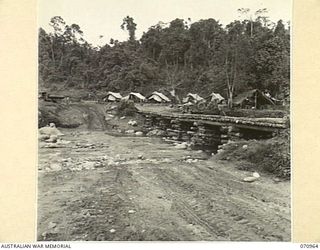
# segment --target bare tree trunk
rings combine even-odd
[[[253,35],[253,25],[252,16],[250,16],[250,35],[251,39]]]
[[[231,109],[232,105],[232,97],[231,88],[230,79],[228,71],[228,55],[226,55],[225,68],[226,78],[227,84],[228,94],[227,92],[228,96],[228,105]]]
[[[231,109],[233,106],[233,99],[235,87],[237,74],[237,70],[236,66],[237,62],[237,50],[235,50],[233,57],[233,62],[231,62],[232,64],[230,68],[230,74],[228,71],[228,64],[229,64],[227,56],[226,57],[226,63],[225,61],[226,69],[226,73],[228,92],[228,105]]]
[[[51,44],[50,49],[51,47],[51,53],[54,66],[55,64],[55,59],[53,45],[53,39],[51,39],[50,46]]]

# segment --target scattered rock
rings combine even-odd
[[[64,145],[69,144],[72,142],[70,141],[58,139],[57,143],[60,145]]]
[[[217,154],[220,154],[224,152],[226,150],[222,149],[218,149],[220,150],[217,150]]]
[[[198,159],[187,159],[186,162],[189,163],[194,163],[198,162]]]
[[[56,227],[57,224],[53,222],[49,222],[48,227],[48,229],[52,229]]]
[[[137,158],[140,159],[144,159],[143,155],[141,154],[139,154]]]
[[[94,168],[103,168],[104,166],[104,164],[100,162],[96,162],[94,166]]]
[[[154,129],[156,130],[152,130],[147,133],[147,136],[163,136],[167,133],[165,131],[158,129]]]
[[[139,131],[134,133],[136,134],[134,135],[141,136],[143,135],[143,132]]]
[[[108,159],[107,165],[110,166],[117,166],[121,163],[120,162],[112,160],[111,158],[109,161]]]
[[[50,135],[44,134],[39,134],[38,138],[40,141],[44,141],[50,138]]]
[[[128,125],[135,126],[137,126],[137,121],[133,120],[129,120]]]
[[[136,132],[133,130],[126,130],[125,133],[128,134],[134,134]]]
[[[115,233],[117,231],[114,229],[110,229],[109,232],[111,233]]]
[[[88,135],[92,133],[89,131],[83,131],[79,133],[83,135]]]
[[[121,118],[120,116],[120,120],[122,120],[126,118],[126,116],[122,116]]]
[[[252,176],[248,177],[246,177],[242,180],[245,182],[253,182],[257,180],[257,178]]]
[[[259,173],[255,172],[253,173],[253,177],[260,178],[260,177]]]
[[[61,164],[57,163],[51,163],[50,166],[50,170],[55,171],[60,171],[62,168]]]
[[[165,158],[161,161],[167,163],[173,162],[172,161],[172,160],[168,158]]]
[[[55,126],[56,125],[53,125],[49,126],[43,127],[39,129],[39,134],[42,135],[50,135],[48,136],[54,135],[59,136],[63,136],[64,134],[59,131]]]
[[[276,177],[274,179],[273,177],[273,181],[276,183],[279,183],[281,181],[280,178]]]
[[[45,141],[47,142],[56,143],[58,139],[58,136],[56,135],[52,135],[49,137],[50,138]]]
[[[174,146],[176,149],[186,149],[188,145],[187,146],[187,142],[183,142]]]
[[[242,147],[243,149],[247,149],[248,147],[248,145],[243,145]]]
[[[242,180],[245,182],[253,182],[260,178],[260,175],[256,172],[254,172],[252,176],[248,177],[246,177]]]
[[[86,170],[93,169],[94,169],[96,164],[96,162],[93,162],[87,161],[85,162],[84,162],[81,164],[83,169],[88,169]]]

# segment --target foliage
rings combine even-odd
[[[173,92],[180,96],[190,92],[196,92],[205,96],[212,91],[220,93],[231,100],[236,94],[251,88],[267,89],[276,97],[283,98],[289,90],[290,68],[290,33],[280,19],[277,24],[272,24],[266,15],[266,10],[259,10],[247,18],[251,11],[247,9],[240,9],[239,13],[243,14],[243,20],[236,20],[224,27],[219,22],[212,18],[191,23],[191,20],[175,19],[168,24],[160,23],[149,28],[142,36],[140,40],[136,40],[135,33],[137,25],[132,17],[128,16],[124,18],[120,27],[129,33],[128,41],[120,42],[111,38],[110,43],[100,48],[94,47],[83,39],[83,33],[78,24],[67,25],[61,17],[53,17],[50,22],[53,29],[53,33],[48,33],[40,27],[39,34],[39,75],[40,85],[50,89],[57,85],[59,89],[67,88],[82,89],[90,91],[116,91],[125,92],[136,91],[146,94],[156,90],[165,90]]]
[[[282,178],[286,179],[290,179],[291,172],[290,163],[290,144],[289,131],[284,131],[283,133],[273,138],[265,140],[259,140],[239,141],[231,143],[224,145],[222,153],[217,154],[217,158],[221,160],[229,160],[234,161],[238,168],[244,170],[259,171],[263,171],[268,173],[272,173]],[[246,146],[244,149],[244,145]]]

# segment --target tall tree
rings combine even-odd
[[[122,30],[126,30],[125,29],[129,32],[129,41],[134,41],[135,39],[135,33],[137,24],[135,22],[134,24],[134,19],[132,17],[128,16],[123,19],[123,22],[120,27],[121,27]]]

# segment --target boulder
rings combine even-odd
[[[186,149],[188,145],[186,144],[188,143],[185,142],[178,144],[174,146],[176,149]]]
[[[43,127],[39,129],[39,134],[42,135],[47,135],[51,136],[52,135],[59,136],[63,136],[64,134],[59,131],[56,127],[52,127],[46,126],[47,127]]]
[[[136,132],[133,130],[128,130],[124,132],[127,134],[134,134]]]
[[[149,131],[147,134],[147,136],[164,136],[166,132],[162,130],[158,129],[156,129]]]
[[[39,133],[38,138],[40,141],[44,141],[50,138],[50,135],[44,134],[40,134]]]
[[[242,180],[245,182],[253,182],[260,178],[260,175],[256,172],[255,172],[251,175],[253,176],[246,177]]]
[[[55,171],[60,171],[62,168],[61,164],[57,163],[51,163],[50,166],[50,170]]]
[[[129,120],[128,124],[132,126],[137,126],[137,121],[133,120]]]
[[[251,177],[246,177],[242,180],[245,182],[253,182],[257,180],[257,178],[253,176],[249,176]]]
[[[58,139],[58,136],[56,135],[52,135],[49,137],[50,138],[45,141],[51,143],[56,143]]]

